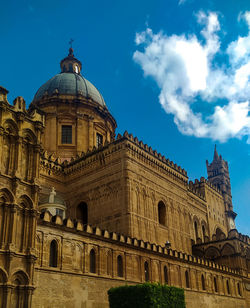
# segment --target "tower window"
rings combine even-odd
[[[70,125],[62,125],[62,129],[61,142],[63,144],[72,144],[72,126]]]
[[[96,146],[99,147],[99,146],[103,145],[103,136],[101,134],[97,133],[96,136]]]

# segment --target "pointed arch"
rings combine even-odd
[[[210,259],[214,259],[220,257],[220,251],[215,247],[212,246],[208,247],[205,251],[205,257]]]
[[[16,271],[14,274],[13,273],[10,280],[13,285],[29,285],[29,278],[28,274],[21,270]]]
[[[89,258],[89,267],[90,273],[96,273],[96,253],[93,247],[90,251]]]
[[[12,285],[11,296],[11,303],[12,307],[15,307],[24,308],[28,306],[28,296],[29,296],[27,287],[29,284],[29,278],[27,274],[21,270],[19,270],[12,275],[11,280]]]
[[[8,275],[6,271],[4,269],[0,268],[0,284],[3,284],[7,282],[8,280]]]
[[[33,209],[34,207],[32,199],[27,195],[26,194],[21,196],[20,196],[18,200],[18,204],[22,205],[24,208]]]
[[[14,196],[14,195],[10,190],[6,188],[2,188],[1,190],[0,188],[0,204],[5,202],[9,203],[13,203],[15,199]]]
[[[50,248],[49,261],[49,266],[52,267],[57,267],[58,263],[58,244],[56,240],[52,240],[50,244]]]
[[[16,122],[11,119],[8,119],[4,122],[3,127],[7,133],[13,135],[17,135],[18,133],[18,127],[16,123]]]
[[[27,128],[22,130],[22,135],[24,139],[27,143],[36,144],[37,142],[37,138],[33,131],[30,129]]]
[[[221,240],[226,238],[226,237],[225,233],[220,229],[222,228],[217,227],[215,231],[215,235],[214,233],[215,240]]]
[[[159,224],[164,225],[162,226],[166,226],[166,207],[164,202],[163,201],[159,201],[158,204],[158,220]]]
[[[224,256],[226,256],[227,254],[227,256],[235,254],[235,248],[231,245],[228,243],[227,243],[222,247],[221,251],[221,255]]]

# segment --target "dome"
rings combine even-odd
[[[44,95],[52,96],[56,93],[57,94],[79,96],[79,95],[84,97],[89,98],[103,106],[105,106],[104,100],[102,96],[95,86],[82,76],[80,74],[68,72],[63,72],[56,75],[39,88],[34,97],[33,102],[40,100]]]
[[[102,106],[106,106],[104,100],[102,96],[95,86],[82,76],[80,72],[82,66],[80,61],[74,57],[72,48],[70,48],[68,56],[62,60],[60,64],[61,68],[61,72],[53,77],[40,87],[36,93],[33,100],[34,103],[40,100],[43,96],[64,95],[77,96],[81,96],[86,98],[90,98],[94,101]]]

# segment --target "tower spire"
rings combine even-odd
[[[216,147],[216,143],[215,145],[214,152],[214,156],[213,160],[216,161],[220,158],[219,157]]]

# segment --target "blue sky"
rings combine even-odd
[[[82,74],[95,85],[103,95],[109,109],[118,122],[118,132],[122,133],[126,130],[187,170],[191,180],[206,175],[206,158],[211,162],[215,142],[220,154],[229,162],[234,208],[238,214],[236,225],[240,232],[249,234],[250,200],[250,133],[249,106],[250,88],[248,84],[250,73],[250,3],[246,0],[206,0],[165,0],[123,1],[119,0],[65,1],[34,1],[25,1],[7,1],[1,5],[0,39],[0,84],[10,90],[9,99],[11,103],[16,96],[24,96],[28,106],[39,87],[59,71],[59,61],[67,55],[69,38],[73,38],[75,55],[83,64]]]

